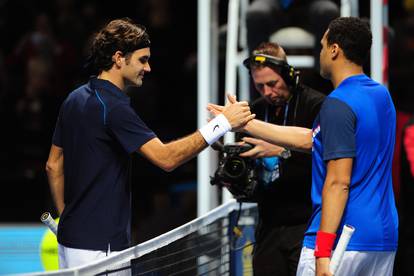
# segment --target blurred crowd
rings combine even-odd
[[[42,211],[54,211],[45,173],[45,166],[59,107],[69,92],[89,78],[89,73],[85,67],[90,37],[104,24],[115,18],[129,17],[147,28],[152,40],[151,73],[145,76],[145,84],[142,88],[129,91],[134,108],[162,140],[170,140],[189,133],[196,128],[196,36],[196,17],[190,15],[196,13],[196,1],[181,1],[177,4],[167,0],[148,0],[132,2],[118,1],[116,5],[110,2],[70,0],[24,1],[0,1],[0,31],[2,39],[0,54],[0,121],[2,126],[0,164],[0,181],[3,187],[0,198],[1,211],[0,222],[37,222]],[[142,234],[138,235],[138,242],[160,234],[189,220],[196,216],[196,160],[191,161],[169,175],[136,155],[133,162],[134,172],[133,181],[141,185],[133,185],[135,210],[133,222]],[[171,220],[155,227],[160,210],[170,212]],[[140,221],[147,221],[152,228],[145,227]],[[179,208],[181,216],[176,215]]]

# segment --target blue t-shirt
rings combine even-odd
[[[71,93],[64,102],[61,108],[53,138],[53,144],[63,148],[64,158],[64,197],[65,207],[59,223],[58,236],[59,243],[68,247],[92,250],[107,250],[109,244],[112,251],[118,251],[130,247],[130,233],[129,229],[131,213],[129,174],[130,156],[155,135],[142,121],[130,106],[130,98],[113,84],[108,81],[97,79],[91,79],[89,83],[80,87]]]
[[[304,240],[304,246],[314,249],[316,233],[319,229],[321,217],[321,211],[322,191],[326,175],[326,164],[328,160],[344,158],[353,158],[353,166],[348,201],[337,233],[339,238],[344,223],[351,225],[356,229],[346,250],[363,251],[393,251],[397,250],[398,230],[398,218],[394,199],[391,170],[395,137],[396,121],[396,113],[388,89],[364,75],[356,75],[346,79],[327,97],[313,126],[312,173],[312,191],[313,213]]]

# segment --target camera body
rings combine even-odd
[[[210,183],[213,185],[217,185],[221,187],[226,187],[238,201],[245,202],[256,202],[256,194],[259,182],[258,173],[256,169],[256,160],[246,157],[240,157],[239,154],[249,150],[253,147],[248,144],[228,144],[220,146],[220,158],[218,167],[215,172],[214,177],[211,177]]]

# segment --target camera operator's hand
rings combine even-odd
[[[245,101],[238,102],[235,96],[227,95],[228,99],[228,103],[224,107],[219,105],[212,104],[208,104],[207,108],[212,114],[216,116],[220,114],[224,115],[232,127],[232,131],[236,131],[240,128],[244,126],[244,125],[255,117],[255,114],[251,114],[249,104]]]
[[[263,157],[280,156],[280,154],[286,150],[282,147],[275,145],[274,145],[263,140],[250,137],[243,137],[242,141],[250,144],[254,147],[253,148],[247,151],[240,154],[238,154],[242,157],[249,157],[254,159]]]

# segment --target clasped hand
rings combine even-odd
[[[250,109],[248,102],[244,101],[238,102],[235,96],[231,95],[227,95],[228,103],[224,106],[214,104],[210,103],[207,106],[207,110],[215,116],[222,114],[226,117],[232,128],[232,131],[237,131],[244,127],[249,121],[255,118],[255,114],[251,114]]]

